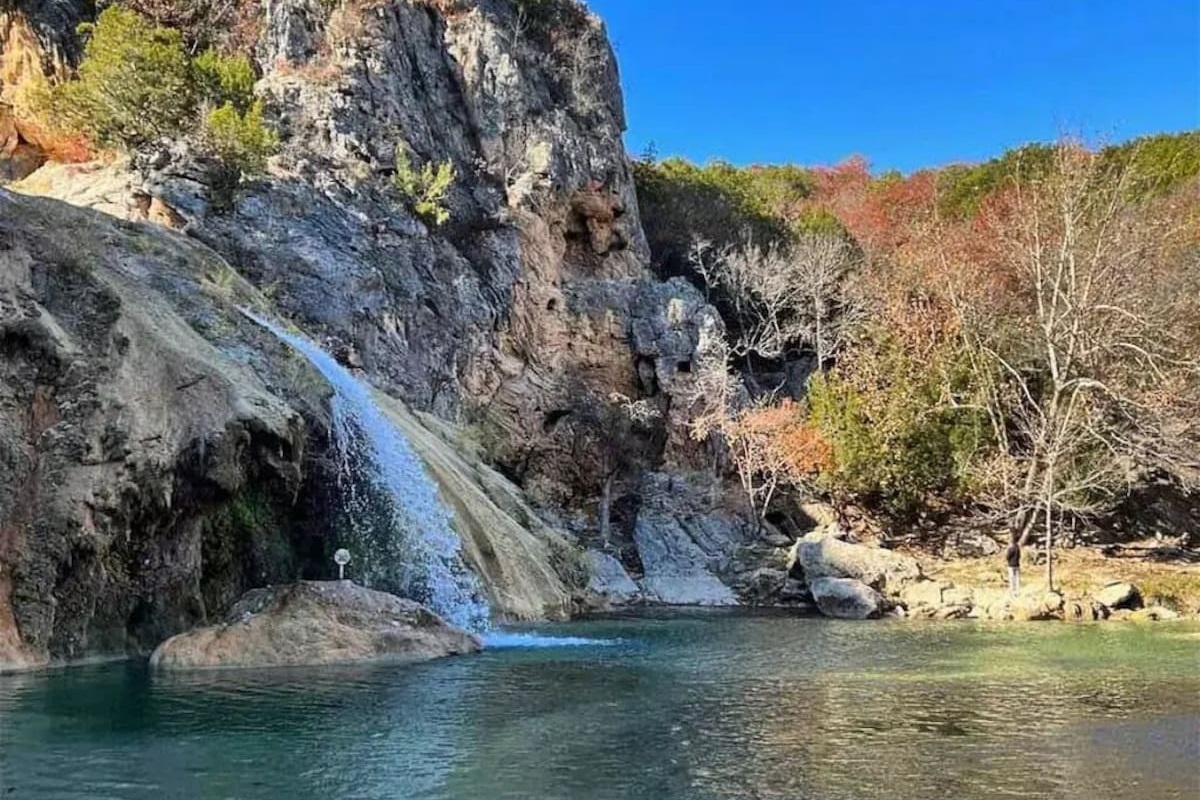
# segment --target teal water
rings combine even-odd
[[[842,623],[823,620],[715,615],[586,621],[538,628],[537,633],[607,642],[550,648],[513,647],[418,666],[151,674],[141,665],[119,664],[0,677],[0,798],[235,798],[239,800],[428,799],[697,800],[721,799],[821,800],[1033,798],[1144,800],[1200,796],[1200,625],[1040,624],[987,627],[963,623]]]

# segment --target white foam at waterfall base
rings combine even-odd
[[[400,430],[375,403],[370,388],[307,338],[289,332],[268,320],[243,309],[243,313],[297,350],[323,375],[335,391],[330,405],[344,493],[350,493],[350,525],[369,524],[360,518],[365,509],[354,501],[355,492],[366,492],[362,481],[372,481],[388,500],[392,535],[398,543],[389,569],[398,579],[400,593],[424,603],[454,625],[475,631],[484,631],[489,627],[490,611],[475,575],[464,565],[459,538],[451,526],[451,514],[438,498],[437,489]],[[370,553],[353,553],[356,560],[370,557]],[[362,474],[361,465],[371,474]]]
[[[598,639],[586,637],[566,636],[552,636],[529,633],[496,630],[484,633],[479,637],[485,648],[490,649],[541,649],[545,648],[610,646],[620,643],[620,639]]]

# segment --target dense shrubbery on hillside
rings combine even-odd
[[[198,130],[197,142],[217,163],[214,189],[225,203],[240,180],[261,173],[278,140],[263,119],[262,108],[253,98],[255,75],[251,62],[243,56],[226,56],[210,48],[194,59],[188,56],[180,31],[158,25],[138,12],[111,5],[91,24],[80,27],[80,33],[86,40],[83,57],[74,79],[44,90],[37,104],[44,125],[82,136],[101,148],[132,150],[156,139],[182,137]]]
[[[1140,481],[1152,474],[1193,482],[1195,465],[1187,450],[1200,446],[1200,178],[1200,132],[1150,137],[1094,151],[1073,143],[1025,146],[979,166],[873,176],[861,160],[796,173],[783,192],[769,193],[760,176],[773,173],[718,165],[698,167],[674,160],[638,167],[639,196],[660,265],[686,240],[737,240],[748,229],[773,231],[801,262],[812,259],[794,245],[815,214],[831,217],[859,255],[830,290],[846,328],[831,359],[821,358],[802,403],[792,405],[792,425],[824,441],[828,449],[814,482],[809,471],[778,467],[781,473],[842,501],[855,500],[900,517],[931,508],[967,510],[1015,530],[1017,538],[1104,516]],[[722,410],[745,425],[747,409]],[[756,405],[778,422],[769,397]],[[742,319],[729,319],[735,337],[745,328]],[[703,368],[724,373],[730,365],[715,362]],[[811,351],[813,344],[798,335],[795,344]],[[708,265],[697,279],[721,272]],[[806,278],[795,294],[812,290]],[[803,262],[790,273],[806,276]],[[742,307],[727,301],[722,312]]]
[[[762,246],[787,238],[793,225],[803,227],[807,217],[804,201],[811,196],[814,186],[809,170],[790,166],[772,166],[740,169],[719,160],[699,167],[682,159],[673,158],[660,161],[640,160],[634,164],[639,198],[647,234],[659,262],[679,264],[684,260],[694,237],[702,238],[718,246],[727,246],[749,236]],[[836,226],[836,222],[830,215],[814,216],[814,227]]]
[[[94,24],[82,25],[79,32],[87,41],[76,79],[54,87],[49,98],[49,110],[63,126],[86,135],[101,147],[134,147],[161,136],[177,134],[191,118],[196,100],[192,69],[179,32],[156,25],[135,12],[113,6],[101,13]]]
[[[252,155],[228,162],[228,166],[244,165],[248,171],[260,167],[273,144],[273,135],[263,123],[261,109],[254,113],[253,85],[256,79],[252,63],[244,56],[227,56],[210,47],[193,60],[188,56],[183,35],[123,6],[110,6],[91,24],[80,26],[79,32],[85,41],[83,57],[74,79],[52,87],[42,82],[32,89],[33,99],[18,110],[23,114],[40,117],[41,126],[84,137],[97,147],[130,150],[158,138],[182,136],[200,126],[202,143],[218,143],[212,154],[218,157],[234,151]],[[232,125],[231,113],[237,116],[237,126]]]

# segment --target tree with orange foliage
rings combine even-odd
[[[809,487],[820,472],[828,467],[831,451],[819,432],[807,424],[807,411],[799,404],[787,399],[777,403],[768,395],[751,403],[728,365],[729,350],[724,338],[714,334],[701,342],[702,358],[699,363],[692,395],[693,412],[691,435],[698,441],[716,438],[727,451],[753,516],[759,523],[764,520],[779,489],[784,486]]]

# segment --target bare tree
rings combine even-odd
[[[1196,294],[1181,290],[1180,280],[1195,279],[1178,259],[1181,228],[1176,214],[1155,214],[1153,207],[1131,202],[1129,169],[1104,164],[1100,155],[1066,142],[1058,147],[1053,169],[1036,179],[1020,175],[982,218],[995,245],[990,265],[1007,297],[978,294],[960,305],[966,331],[986,363],[1004,378],[992,396],[1007,442],[1007,458],[995,472],[995,504],[1009,513],[1013,543],[1023,546],[1039,525],[1044,534],[1047,586],[1054,586],[1053,544],[1063,525],[1098,514],[1125,496],[1140,467],[1187,457],[1176,438],[1180,433],[1178,410],[1193,402],[1200,368],[1197,352],[1183,333],[1187,320],[1197,320]]]
[[[710,289],[719,288],[734,315],[739,334],[731,346],[733,354],[743,358],[752,354],[768,359],[780,359],[797,347],[807,347],[815,355],[818,365],[824,367],[844,344],[847,334],[862,317],[853,279],[858,260],[851,245],[840,236],[811,234],[802,236],[787,245],[776,243],[760,248],[748,240],[744,244],[716,250],[709,242],[694,240],[688,255],[690,263]]]
[[[565,420],[566,428],[572,438],[572,456],[581,473],[591,479],[600,478],[600,496],[597,508],[598,530],[602,545],[607,548],[610,542],[611,514],[614,486],[620,477],[641,465],[646,455],[646,439],[660,413],[651,400],[633,399],[616,392],[604,396],[577,386],[571,389],[572,410]]]
[[[689,399],[691,406],[691,436],[698,441],[714,441],[724,448],[737,475],[750,512],[760,526],[779,490],[784,485],[803,485],[812,474],[812,459],[804,457],[809,445],[803,441],[802,416],[798,407],[789,401],[775,404],[773,396],[764,396],[752,402],[729,366],[729,347],[720,332],[705,330],[701,333],[700,354]]]

